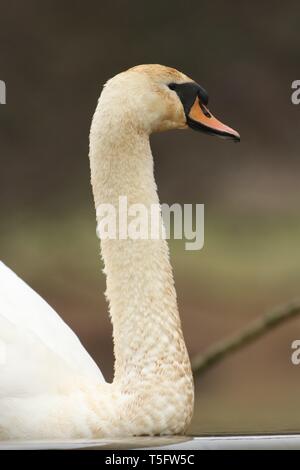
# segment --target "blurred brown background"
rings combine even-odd
[[[205,247],[201,252],[186,252],[182,243],[171,243],[171,253],[185,335],[190,354],[194,355],[272,307],[299,295],[300,264],[299,175],[299,134],[300,108],[291,104],[291,82],[299,78],[299,2],[259,1],[245,2],[227,1],[112,1],[0,1],[0,78],[7,84],[7,105],[0,105],[0,204],[1,210],[0,257],[50,302],[78,334],[109,380],[112,376],[112,353],[111,330],[103,293],[105,280],[102,274],[89,179],[88,138],[90,122],[102,86],[107,79],[124,69],[140,63],[160,63],[180,69],[204,86],[209,91],[211,112],[241,133],[241,143],[236,145],[193,132],[172,132],[153,136],[152,143],[161,202],[203,202],[206,208]],[[291,341],[300,338],[300,320],[294,320],[216,367],[197,380],[195,417],[191,429],[193,433],[289,431],[300,431],[300,368],[291,364]]]

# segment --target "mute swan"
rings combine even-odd
[[[71,330],[43,299],[1,262],[0,266],[0,439],[59,439],[170,434],[183,434],[191,419],[193,410],[193,382],[189,359],[182,332],[167,244],[165,240],[106,240],[100,241],[107,279],[107,296],[113,328],[115,363],[114,383],[106,383],[99,369]],[[206,91],[185,75],[174,69],[159,65],[142,65],[130,69],[109,80],[103,89],[93,118],[90,135],[90,154],[91,179],[96,209],[102,202],[117,205],[118,195],[127,195],[129,203],[139,202],[148,206],[158,202],[149,137],[152,132],[188,127],[239,141],[239,134],[213,117],[206,108],[208,99]]]

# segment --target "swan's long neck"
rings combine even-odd
[[[115,362],[115,374],[114,383],[118,383],[125,387],[138,387],[140,383],[149,381],[156,383],[167,381],[170,387],[183,387],[187,396],[181,399],[192,402],[193,388],[189,361],[182,333],[167,243],[164,239],[154,240],[101,240],[101,249],[107,280],[107,295],[113,327]],[[96,208],[103,203],[111,203],[117,208],[119,196],[127,196],[128,204],[141,203],[148,208],[154,203],[159,203],[153,172],[153,162],[148,135],[138,130],[130,120],[115,116],[110,119],[100,105],[96,112],[91,130],[90,151],[91,177]]]

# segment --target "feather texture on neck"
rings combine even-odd
[[[115,375],[113,384],[124,390],[136,391],[141,396],[147,395],[150,402],[157,408],[159,401],[164,407],[173,403],[173,414],[181,414],[180,432],[185,428],[191,418],[193,406],[193,383],[189,360],[184,341],[178,312],[176,296],[167,242],[162,239],[156,240],[113,240],[107,239],[101,241],[101,251],[104,262],[107,281],[106,295],[108,300],[113,327],[115,362]],[[122,106],[114,107],[105,89],[93,119],[90,138],[90,152],[91,178],[96,209],[100,204],[107,203],[111,204],[118,210],[118,201],[120,196],[126,196],[129,204],[141,203],[147,207],[159,202],[153,171],[153,161],[148,132],[139,128],[127,107],[122,112]],[[151,392],[154,396],[149,399]]]

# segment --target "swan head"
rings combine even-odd
[[[212,115],[208,109],[208,95],[204,88],[184,74],[172,68],[156,64],[136,66],[115,76],[107,82],[100,98],[99,107],[105,106],[115,110],[119,117],[119,121],[128,121],[140,130],[150,133],[163,131],[171,129],[182,129],[191,128],[208,134],[239,141],[240,137],[238,132],[221,122]]]

